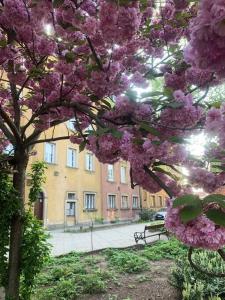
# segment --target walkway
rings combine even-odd
[[[120,227],[112,227],[105,229],[94,231],[91,235],[91,232],[77,233],[67,233],[56,231],[50,231],[51,236],[49,241],[53,245],[52,254],[54,256],[56,256],[68,253],[72,251],[83,252],[89,252],[89,251],[102,249],[110,247],[115,248],[121,248],[130,246],[135,245],[133,234],[137,231],[143,231],[145,224],[144,223],[140,224],[125,225]],[[158,238],[157,236],[148,239],[148,242],[157,240]],[[92,246],[92,242],[93,240],[93,248]]]

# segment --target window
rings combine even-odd
[[[73,167],[73,168],[77,167],[77,151],[75,149],[69,148],[68,147],[67,154],[67,166],[69,167]]]
[[[133,196],[132,199],[132,207],[135,208],[139,208],[139,201],[138,196]]]
[[[116,195],[108,195],[108,208],[111,209],[116,209]]]
[[[75,202],[67,202],[66,205],[66,216],[75,216]]]
[[[53,143],[45,143],[45,162],[50,163],[55,163],[55,159],[56,157],[55,158],[56,154],[55,156],[56,149],[56,145]]]
[[[125,166],[121,166],[120,170],[121,176],[121,183],[126,183],[126,167]]]
[[[121,208],[126,209],[129,207],[128,200],[128,196],[124,195],[123,194],[121,201]]]
[[[73,131],[75,131],[74,124],[75,126],[75,120],[76,122],[75,118],[71,118],[73,119],[68,120],[66,124],[67,124],[67,128]]]
[[[76,194],[72,192],[68,192],[70,193],[67,193],[67,197],[66,210],[66,216],[75,216],[75,208],[76,202],[75,204]]]
[[[86,170],[91,171],[95,170],[94,169],[94,166],[93,161],[94,163],[94,158],[92,153],[86,153]]]
[[[110,164],[108,164],[108,171],[107,169],[108,172],[107,177],[108,181],[114,181],[114,166]]]
[[[159,198],[159,206],[162,207],[163,205],[163,203],[162,196],[157,197]]]
[[[156,202],[155,195],[151,195],[152,202],[151,200],[152,207],[156,207]]]
[[[72,192],[69,192],[67,195],[68,202],[69,201],[75,201],[76,197],[75,198],[76,194]]]
[[[87,210],[94,210],[95,208],[95,194],[93,193],[85,193],[85,198],[84,209]]]

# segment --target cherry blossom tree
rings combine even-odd
[[[19,299],[21,243],[23,235],[23,218],[26,168],[34,147],[38,143],[68,139],[80,145],[80,150],[87,148],[93,152],[102,163],[114,163],[121,158],[130,162],[132,186],[139,185],[153,193],[163,188],[168,193],[168,216],[166,225],[177,237],[190,246],[217,250],[223,255],[221,247],[225,245],[224,212],[224,198],[216,196],[203,201],[193,195],[190,186],[181,186],[176,178],[180,176],[180,166],[185,166],[190,170],[189,181],[192,185],[201,186],[211,193],[224,184],[225,177],[222,163],[220,164],[221,172],[215,174],[204,168],[205,162],[223,158],[224,152],[224,108],[211,108],[205,99],[210,86],[222,84],[224,75],[223,56],[224,44],[224,6],[222,0],[213,1],[207,0],[200,1],[168,0],[163,2],[150,0],[131,1],[97,0],[0,0],[0,64],[1,68],[0,87],[0,109],[1,167],[12,170],[14,187],[21,199],[21,209],[12,216],[10,233],[8,283],[5,294],[13,299]],[[185,144],[189,136],[204,130],[217,138],[216,144],[212,145],[203,161],[193,159],[188,152]],[[41,137],[45,131],[58,125],[74,118],[74,133],[63,136]],[[7,156],[4,151],[8,144],[12,145],[14,152]],[[160,83],[158,91],[152,88],[158,79]],[[184,43],[188,43],[183,55]],[[137,94],[138,90],[145,91]]]

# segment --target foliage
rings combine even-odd
[[[39,194],[42,190],[41,188],[43,183],[45,182],[46,178],[44,173],[47,168],[46,164],[43,162],[35,161],[31,166],[31,172],[32,173],[28,174],[31,178],[31,186],[29,194],[29,199],[30,203],[35,203],[33,202],[37,201]]]
[[[143,256],[150,260],[173,259],[174,259],[182,255],[184,255],[183,256],[187,254],[187,247],[186,247],[177,240],[175,239],[171,239],[167,241],[158,241],[152,245],[150,245],[146,246],[142,253]]]
[[[149,209],[143,208],[140,212],[139,214],[140,220],[144,221],[148,221],[152,220],[155,213],[155,211],[151,209]]]
[[[2,171],[0,173],[0,192],[1,196],[0,203],[0,263],[0,286],[7,286],[7,277],[8,261],[7,257],[9,246],[10,224],[11,219],[14,213],[19,211],[20,208],[19,203],[19,199],[17,194],[13,187],[12,182],[8,174]]]
[[[148,269],[148,267],[146,263],[146,259],[142,258],[138,254],[131,250],[120,250],[106,249],[105,254],[110,265],[111,266],[115,268],[121,272],[132,273],[139,273],[143,271]]]
[[[187,256],[183,254],[176,262],[176,265],[172,271],[171,283],[181,290],[184,300],[195,300],[214,299],[218,299],[215,297],[220,297],[221,299],[225,299],[225,282],[224,278],[212,277],[207,275],[203,273],[198,272],[191,267],[188,260],[187,261]],[[223,261],[219,255],[215,252],[205,251],[196,251],[193,255],[193,260],[203,269],[216,273],[225,272],[225,265]]]
[[[48,234],[44,231],[42,223],[33,216],[31,212],[27,212],[25,216],[24,223],[24,232],[22,244],[21,274],[21,281],[20,292],[22,300],[29,300],[35,285],[35,278],[41,270],[49,258],[50,252],[50,245],[47,240],[48,240]]]
[[[45,232],[41,223],[32,215],[31,211],[23,212],[20,212],[23,223],[24,232],[22,241],[21,252],[21,265],[20,294],[22,299],[26,300],[30,299],[30,296],[34,287],[34,281],[36,276],[43,267],[44,264],[49,257],[50,251],[50,247],[47,242],[48,236]],[[0,175],[0,188],[1,192],[0,211],[0,262],[1,260],[0,269],[0,285],[6,287],[8,283],[7,281],[8,263],[7,257],[9,246],[9,240],[10,224],[12,216],[17,212],[20,211],[19,198],[17,192],[13,189],[13,184],[8,174],[1,172]],[[40,169],[41,175],[42,177],[42,169]],[[37,183],[35,180],[33,183]]]
[[[38,277],[36,282],[37,288],[34,297],[41,300],[52,299],[62,300],[66,299],[77,299],[80,295],[85,294],[96,294],[105,292],[107,280],[113,280],[114,276],[113,272],[105,271],[98,268],[93,265],[101,258],[97,257],[86,257],[76,253],[71,253],[71,254],[57,258],[51,260],[43,271]],[[94,263],[89,263],[92,261]]]

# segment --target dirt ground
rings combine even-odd
[[[180,300],[182,299],[180,294],[175,288],[170,285],[168,281],[171,269],[173,262],[169,260],[160,260],[162,261],[151,262],[150,265],[151,267],[149,271],[144,272],[140,274],[125,274],[120,275],[116,282],[111,282],[108,286],[106,294],[96,295],[84,295],[78,299],[83,300]]]

